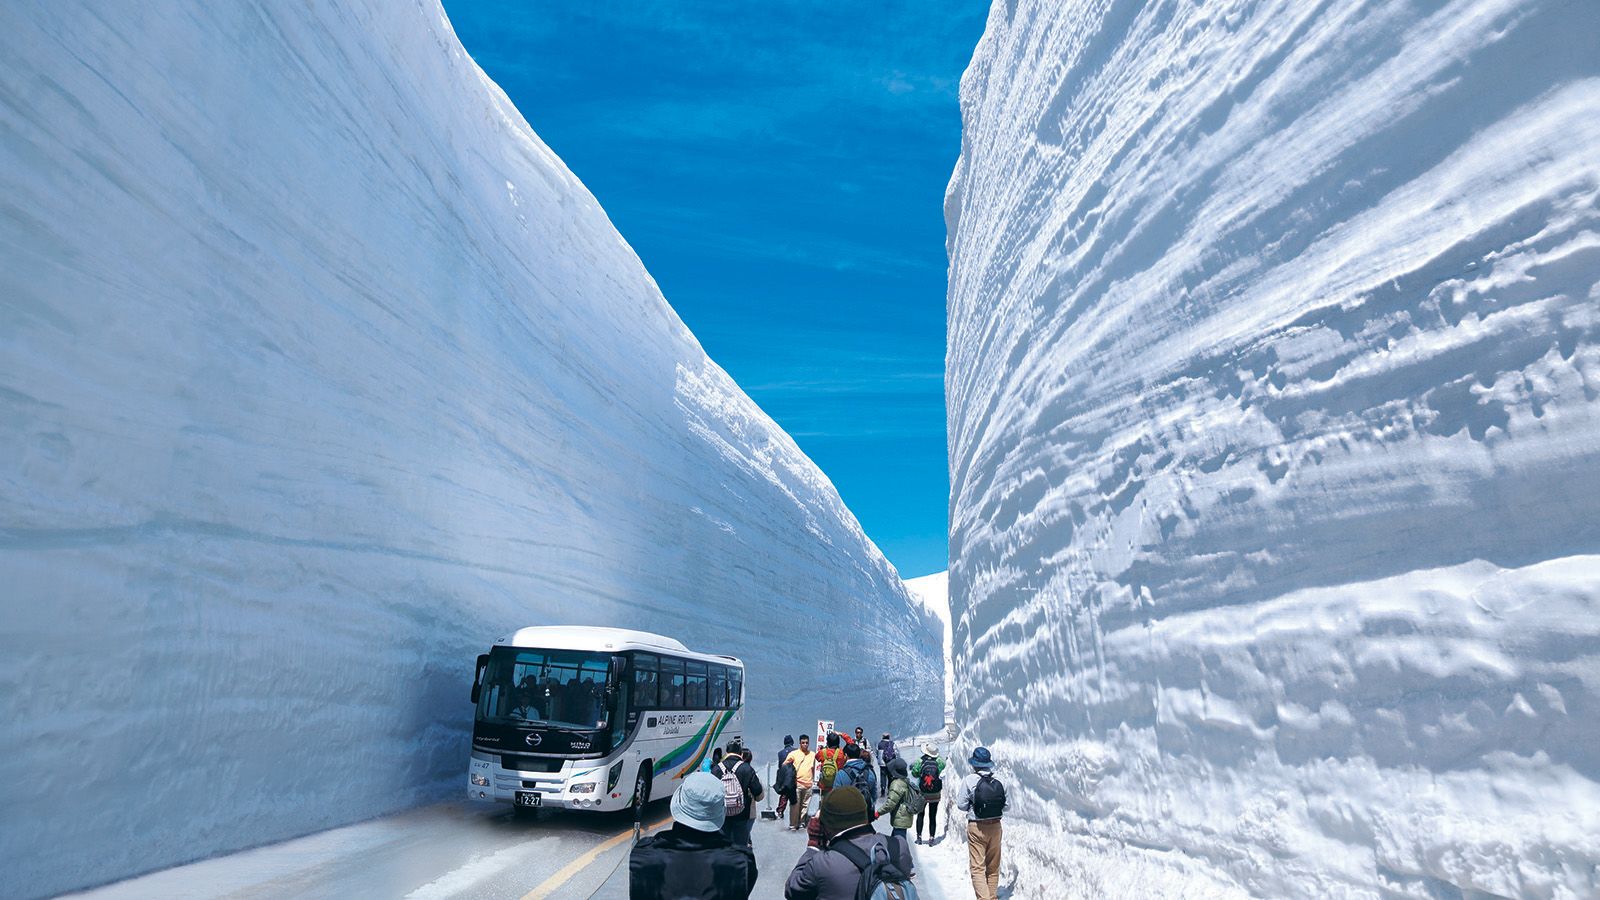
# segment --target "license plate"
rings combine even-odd
[[[542,795],[536,792],[530,791],[517,791],[515,794],[515,805],[527,807],[538,807],[542,805]]]

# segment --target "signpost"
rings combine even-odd
[[[815,746],[819,751],[825,744],[826,735],[834,731],[835,727],[835,723],[831,720],[823,720],[819,719],[817,723],[817,736]]]

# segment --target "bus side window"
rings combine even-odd
[[[658,658],[652,654],[636,654],[633,665],[634,669],[633,677],[634,689],[633,701],[636,708],[641,709],[655,708],[659,705],[658,686]]]
[[[730,708],[736,708],[742,704],[743,696],[742,691],[743,672],[742,668],[732,667],[729,671]]]
[[[707,663],[700,661],[686,661],[686,672],[684,706],[693,709],[708,709],[707,684]]]
[[[727,693],[727,667],[713,664],[709,666],[709,707],[715,709],[725,709],[729,708]]]
[[[683,709],[684,695],[684,661],[680,658],[662,656],[661,661],[661,674],[660,678],[661,706],[667,709]]]

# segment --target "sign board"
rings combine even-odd
[[[831,720],[821,720],[819,719],[817,723],[817,737],[815,747],[819,750],[825,745],[826,739],[826,735],[834,730],[836,724]]]

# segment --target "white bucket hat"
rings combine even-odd
[[[675,821],[702,832],[718,832],[724,824],[726,813],[722,782],[710,773],[697,771],[687,777],[674,794],[670,806],[672,817]]]

